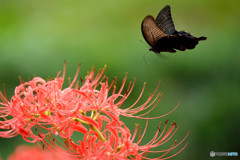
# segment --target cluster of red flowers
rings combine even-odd
[[[37,142],[41,142],[44,148],[54,152],[58,151],[63,152],[72,159],[114,159],[118,160],[127,159],[152,159],[147,157],[148,153],[159,153],[160,155],[156,159],[168,159],[178,154],[185,148],[187,144],[174,154],[169,155],[169,151],[175,148],[183,142],[187,136],[179,143],[174,142],[169,149],[158,151],[152,151],[151,149],[162,145],[169,141],[176,132],[178,128],[175,122],[169,125],[166,120],[163,126],[160,125],[151,141],[143,145],[141,142],[146,132],[148,120],[153,119],[160,118],[174,111],[177,107],[165,115],[157,117],[146,117],[157,105],[161,97],[161,93],[156,89],[152,95],[141,106],[136,106],[144,91],[145,83],[139,98],[130,107],[123,109],[119,108],[128,97],[132,91],[136,80],[129,84],[124,92],[127,75],[123,80],[122,84],[119,90],[116,89],[116,78],[110,84],[107,77],[103,75],[105,68],[99,70],[96,76],[94,68],[83,81],[81,77],[82,86],[77,79],[80,67],[78,69],[73,81],[69,81],[69,86],[63,90],[63,86],[65,75],[65,64],[63,74],[58,73],[56,78],[46,81],[40,77],[36,77],[27,82],[21,81],[21,84],[15,88],[15,93],[9,102],[7,99],[5,93],[0,92],[0,96],[1,100],[0,105],[0,137],[9,138],[19,135],[23,137],[25,141],[33,143]],[[122,116],[143,119],[147,120],[146,126],[142,134],[137,124],[133,136],[125,124],[120,119],[120,115]],[[83,139],[73,140],[73,132],[75,132],[83,134]]]

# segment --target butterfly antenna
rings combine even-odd
[[[148,64],[145,57],[147,53],[146,52],[143,56],[144,61],[147,66],[148,66]]]

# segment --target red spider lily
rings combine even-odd
[[[36,146],[32,146],[20,145],[22,146],[18,146],[14,152],[9,156],[7,160],[27,160],[25,159],[32,160],[45,160],[43,159],[52,160],[66,160],[66,158],[69,160],[74,160],[70,157],[66,157],[65,154],[60,152],[53,152],[45,150],[43,150],[40,148]]]
[[[90,126],[91,129],[85,134],[83,139],[75,142],[70,138],[64,139],[64,143],[62,143],[53,137],[49,137],[43,140],[44,147],[54,151],[56,148],[60,150],[64,148],[69,156],[75,156],[75,159],[90,159],[88,160],[97,159],[115,159],[113,160],[134,159],[138,160],[147,159],[152,159],[146,157],[150,153],[154,153],[161,156],[153,159],[165,160],[163,159],[168,159],[180,153],[187,145],[187,142],[177,153],[170,155],[169,154],[170,151],[181,145],[188,135],[189,133],[186,135],[182,141],[178,143],[175,141],[170,148],[163,150],[151,151],[151,149],[161,146],[166,143],[171,139],[178,129],[178,127],[176,127],[176,123],[171,124],[167,130],[167,121],[166,121],[162,131],[160,131],[161,125],[159,127],[151,141],[143,145],[141,144],[147,128],[147,123],[144,132],[137,135],[138,129],[138,124],[136,127],[135,131],[133,135],[131,134],[129,129],[125,126],[122,121],[120,126],[115,122],[105,117],[99,115],[99,121],[104,120],[108,121],[108,124],[101,131],[95,128]]]
[[[69,83],[69,87],[62,89],[66,70],[64,65],[63,77],[60,77],[60,73],[52,80],[46,81],[38,76],[27,82],[23,82],[15,89],[15,93],[10,102],[7,100],[6,95],[0,92],[0,97],[2,101],[0,104],[0,117],[2,118],[0,122],[0,137],[9,138],[20,135],[27,141],[32,143],[37,142],[43,142],[43,146],[51,150],[65,150],[68,155],[74,156],[75,159],[147,159],[148,153],[162,153],[157,159],[167,159],[181,152],[186,146],[186,145],[177,153],[167,157],[170,151],[180,145],[183,141],[179,143],[173,143],[171,147],[165,150],[157,151],[150,150],[162,145],[169,141],[176,132],[178,128],[175,123],[171,124],[167,130],[167,121],[162,131],[157,130],[155,135],[149,143],[142,145],[142,140],[147,128],[147,123],[143,133],[140,132],[137,139],[138,126],[132,136],[131,132],[120,119],[120,115],[124,116],[150,120],[160,118],[169,114],[174,111],[177,107],[168,113],[164,115],[156,117],[147,117],[145,116],[156,107],[161,97],[161,93],[157,91],[158,87],[145,103],[136,107],[137,102],[139,101],[145,88],[145,83],[139,97],[133,105],[125,109],[120,108],[132,91],[136,80],[128,86],[124,94],[122,94],[126,82],[127,74],[125,77],[119,90],[116,90],[116,78],[109,85],[107,77],[103,75],[106,66],[98,72],[94,77],[95,68],[86,77],[84,82],[82,78],[83,85],[79,86],[77,79],[80,67],[78,69],[73,81]],[[76,141],[72,139],[73,132],[84,133],[84,138]],[[59,141],[56,137],[60,137],[63,142]],[[141,111],[147,111],[139,115]]]

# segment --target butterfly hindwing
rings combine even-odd
[[[196,45],[197,45],[200,40],[205,40],[206,38],[207,37],[202,37],[198,38],[193,36],[189,33],[182,31],[180,32],[178,32],[173,35],[164,37],[159,40],[156,44],[156,46],[161,46],[161,50],[163,51],[167,51],[169,49],[177,49],[183,51],[185,51],[187,49],[194,49]]]

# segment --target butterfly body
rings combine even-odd
[[[162,9],[158,15],[156,19],[155,19],[151,16],[150,15],[145,17],[142,23],[141,27],[144,38],[151,47],[153,47],[148,50],[155,52],[156,53],[165,52],[169,52],[173,53],[177,51],[175,49],[183,51],[187,49],[193,49],[197,45],[200,40],[206,40],[206,37],[200,37],[198,38],[184,31],[176,31],[175,28],[174,24],[172,20],[170,9],[170,5],[169,7],[168,5]]]

